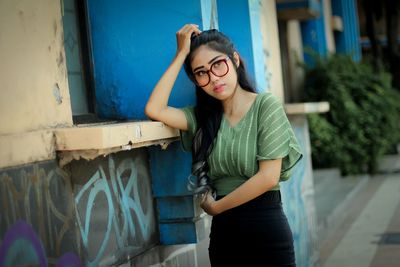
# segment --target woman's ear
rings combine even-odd
[[[237,69],[240,65],[240,58],[239,54],[235,51],[233,54],[234,63],[235,63]]]

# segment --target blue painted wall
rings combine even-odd
[[[118,0],[114,1],[98,0],[88,0],[88,9],[92,42],[94,72],[96,96],[98,113],[102,117],[124,119],[145,119],[144,106],[153,87],[172,60],[176,50],[175,32],[186,23],[194,23],[202,26],[201,1],[174,1],[130,1]],[[171,106],[183,106],[194,102],[194,88],[184,73],[182,72],[178,79],[170,99]]]
[[[304,59],[305,63],[309,66],[313,66],[314,62],[307,50],[311,50],[324,58],[327,54],[327,42],[324,23],[323,0],[318,4],[318,8],[320,16],[317,18],[304,21],[301,22],[301,33],[303,42],[303,46],[305,50]]]
[[[335,42],[337,54],[338,53],[348,54],[352,56],[353,60],[357,61],[361,61],[361,47],[359,37],[360,37],[358,20],[357,5],[355,0],[332,0],[332,14],[342,18],[343,26],[343,32],[335,32]]]
[[[253,40],[252,38],[251,27],[250,10],[249,1],[245,0],[218,0],[218,13],[219,29],[228,36],[229,36],[235,45],[238,51],[243,58],[251,79],[255,82],[254,52],[252,44]]]
[[[153,193],[155,197],[178,196],[189,195],[190,193],[187,189],[186,185],[187,179],[191,172],[191,153],[183,152],[180,142],[173,142],[166,150],[162,150],[159,146],[153,146],[149,147],[151,167],[151,171],[153,179]]]

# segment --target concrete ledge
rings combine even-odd
[[[55,130],[56,142],[56,148],[59,152],[60,166],[64,165],[75,159],[83,158],[89,160],[93,159],[99,156],[103,156],[120,151],[133,149],[134,148],[155,145],[161,145],[164,150],[169,143],[177,140],[179,137],[179,131],[167,126],[161,122],[145,121],[137,122],[119,123],[103,125],[84,125],[68,128],[59,129]]]
[[[179,130],[171,128],[160,122],[144,121],[142,122],[119,123],[104,125],[87,125],[75,127],[58,129],[55,130],[56,142],[56,148],[61,151],[74,150],[107,149],[126,145],[145,144],[144,146],[149,145],[153,141],[157,141],[161,139],[165,139],[179,137]]]
[[[329,103],[330,102],[307,102],[305,103],[294,103],[286,104],[284,105],[286,113],[289,115],[309,114],[310,113],[323,113],[328,112],[330,108]]]
[[[164,148],[171,142],[178,140],[179,136],[179,131],[167,126],[161,122],[145,121],[140,122],[133,122],[109,124],[91,124],[75,126],[67,128],[61,128],[41,130],[19,134],[5,135],[0,136],[0,168],[11,167],[34,162],[56,159],[56,151],[58,151],[59,161],[61,167],[75,159],[84,158],[90,160],[102,155],[104,156],[111,153],[141,147],[155,145],[160,145]]]

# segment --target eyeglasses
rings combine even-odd
[[[222,77],[226,75],[229,71],[229,66],[227,62],[227,60],[231,60],[230,59],[227,55],[227,57],[218,60],[211,64],[210,69],[208,70],[201,70],[194,72],[194,77],[196,82],[198,86],[202,87],[207,86],[210,82],[211,78],[210,77],[210,72],[214,75],[218,77]]]

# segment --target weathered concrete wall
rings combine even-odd
[[[260,1],[260,25],[262,40],[262,44],[263,58],[261,64],[264,70],[266,83],[264,88],[260,88],[264,91],[269,91],[282,100],[284,99],[284,95],[282,75],[281,54],[279,43],[278,22],[277,24],[276,4],[275,0],[268,0],[266,1]]]
[[[63,44],[63,36],[60,1],[48,0],[29,1],[15,0],[2,0],[0,4],[0,86],[1,90],[0,105],[0,134],[18,133],[63,125],[72,125],[72,119],[64,51]]]

